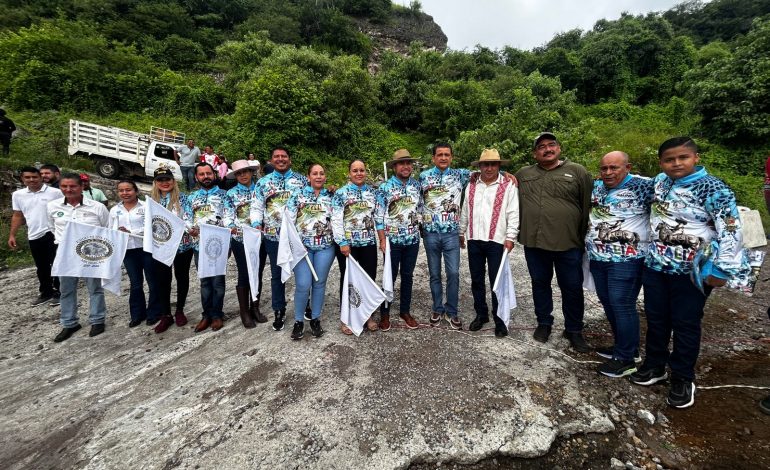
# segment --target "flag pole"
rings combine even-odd
[[[318,280],[318,278],[313,266],[309,259],[309,256],[306,254],[304,257],[304,258],[308,265],[314,280],[316,283]]]

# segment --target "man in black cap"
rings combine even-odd
[[[593,182],[591,176],[583,166],[565,159],[561,159],[561,148],[556,136],[549,132],[543,132],[534,140],[533,151],[535,164],[520,169],[515,175],[519,182],[520,222],[519,242],[524,246],[525,256],[532,283],[533,298],[538,325],[533,336],[538,342],[546,342],[550,336],[553,323],[553,303],[551,283],[555,271],[562,298],[562,310],[565,317],[565,336],[577,352],[590,352],[590,348],[582,336],[584,309],[582,261],[590,210],[590,200]]]

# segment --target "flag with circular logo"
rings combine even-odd
[[[185,224],[183,220],[150,198],[146,198],[146,206],[145,221],[143,243],[143,250],[152,254],[153,258],[170,267],[176,255],[180,243],[185,230]]]
[[[352,256],[348,256],[343,284],[340,318],[342,322],[350,328],[356,336],[360,335],[367,320],[386,298],[382,291]]]

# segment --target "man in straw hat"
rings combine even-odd
[[[416,329],[419,325],[410,313],[413,279],[419,248],[420,228],[420,221],[422,214],[422,196],[419,183],[412,177],[414,159],[406,149],[399,149],[394,153],[393,158],[387,165],[393,170],[393,176],[378,187],[375,213],[376,227],[380,241],[380,246],[385,246],[385,236],[390,241],[390,258],[394,283],[400,269],[401,279],[399,309],[401,318],[409,329]],[[381,308],[381,320],[379,325],[380,331],[388,331],[390,327],[389,315],[390,311],[390,304],[386,301]]]
[[[519,226],[519,213],[518,192],[515,184],[500,174],[500,165],[510,161],[501,159],[497,149],[484,149],[478,161],[471,164],[480,168],[479,178],[473,178],[466,187],[460,220],[459,233],[460,247],[465,248],[467,244],[472,291],[476,316],[469,326],[470,331],[476,331],[489,321],[489,309],[486,299],[485,276],[487,269],[491,288],[494,284],[503,254],[513,249]],[[492,316],[495,322],[495,335],[501,338],[508,335],[507,325],[497,316],[498,300],[493,291],[492,296]]]
[[[562,309],[565,319],[565,336],[577,352],[590,352],[590,348],[582,336],[584,308],[582,259],[590,211],[590,201],[593,184],[591,176],[583,166],[562,158],[560,144],[555,135],[549,132],[543,132],[534,140],[533,153],[536,163],[521,169],[516,173],[519,185],[521,220],[521,230],[518,240],[524,247],[526,261],[532,281],[533,298],[538,325],[532,338],[540,342],[546,342],[550,336],[554,319],[551,283],[555,271],[562,296]]]

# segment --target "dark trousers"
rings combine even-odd
[[[236,288],[249,288],[248,270],[244,244],[234,239],[231,239],[230,248],[236,262],[237,272],[237,281]],[[260,270],[263,268],[260,265]]]
[[[706,300],[712,289],[707,287],[705,295],[698,290],[691,281],[689,274],[667,274],[645,267],[643,273],[644,301],[647,324],[645,367],[663,367],[669,363],[672,372],[672,376],[679,379],[693,381],[695,377],[694,371],[700,348],[701,332],[701,321]],[[673,349],[669,352],[669,345],[673,332]]]
[[[636,302],[642,283],[643,258],[619,262],[590,261],[590,270],[593,277],[597,295],[600,299],[614,336],[614,345],[613,358],[625,361],[633,360],[637,354],[639,346],[639,318],[636,306]]]
[[[130,281],[129,302],[129,309],[131,320],[141,320],[146,318],[152,320],[159,318],[162,310],[162,304],[159,295],[159,285],[156,279],[154,267],[154,261],[151,254],[146,252],[141,248],[127,249],[124,259],[124,264]],[[144,281],[146,277],[149,294],[149,302],[146,302],[144,290]]]
[[[531,277],[534,306],[538,324],[552,326],[554,321],[553,312],[553,296],[551,284],[555,270],[558,285],[562,295],[562,309],[565,319],[565,331],[570,332],[581,332],[583,328],[584,307],[582,259],[582,249],[576,248],[565,251],[554,251],[525,247],[525,257],[529,273]]]
[[[262,290],[263,284],[263,274],[265,267],[267,259],[267,253],[264,241],[260,244],[259,259],[259,267],[258,272],[259,280],[259,284],[257,296],[257,303],[261,297]]]
[[[201,302],[203,311],[203,317],[210,319],[221,319],[224,317],[223,308],[225,289],[225,275],[219,275],[200,279]],[[195,252],[196,269],[198,265],[198,252]]]
[[[57,246],[54,242],[54,234],[48,231],[44,236],[35,240],[29,240],[30,251],[36,267],[37,275],[39,282],[39,291],[42,296],[50,296],[59,291],[59,277],[51,277],[51,268],[57,252]]]
[[[343,286],[344,273],[346,268],[346,258],[341,252],[339,245],[334,242],[335,256],[340,274],[339,290],[339,294],[340,304],[341,305],[342,294]]]
[[[471,278],[471,286],[474,303],[474,309],[477,317],[486,320],[489,318],[489,308],[487,302],[485,279],[485,275],[489,274],[490,290],[494,284],[503,254],[505,250],[504,245],[491,241],[468,240],[467,244],[469,267]],[[498,299],[492,291],[492,314],[496,324],[503,322],[497,317],[498,305]]]
[[[285,285],[281,280],[281,270],[277,263],[278,246],[280,242],[264,239],[261,245],[265,246],[266,251],[271,263],[271,304],[273,311],[280,311],[285,310],[286,306],[285,291]]]
[[[372,280],[376,280],[377,264],[378,252],[376,244],[358,247],[350,247],[350,253],[366,273],[370,276]],[[342,288],[344,284],[344,277],[346,270],[346,263],[344,260],[345,256],[340,253],[344,261],[339,265],[340,271],[340,302],[342,298]]]
[[[155,271],[155,276],[159,291],[158,296],[160,306],[159,311],[161,315],[171,315],[171,309],[170,304],[172,277],[172,266],[177,285],[176,309],[180,312],[184,310],[189,289],[190,268],[195,251],[191,249],[184,252],[177,253],[171,267],[157,261],[153,260],[153,267]]]
[[[399,273],[401,277],[399,309],[400,314],[410,313],[410,309],[412,297],[413,281],[413,275],[419,250],[419,243],[408,245],[400,245],[391,243],[390,248],[390,257],[394,286]],[[389,314],[390,310],[390,304],[386,300],[380,312],[384,314]]]

